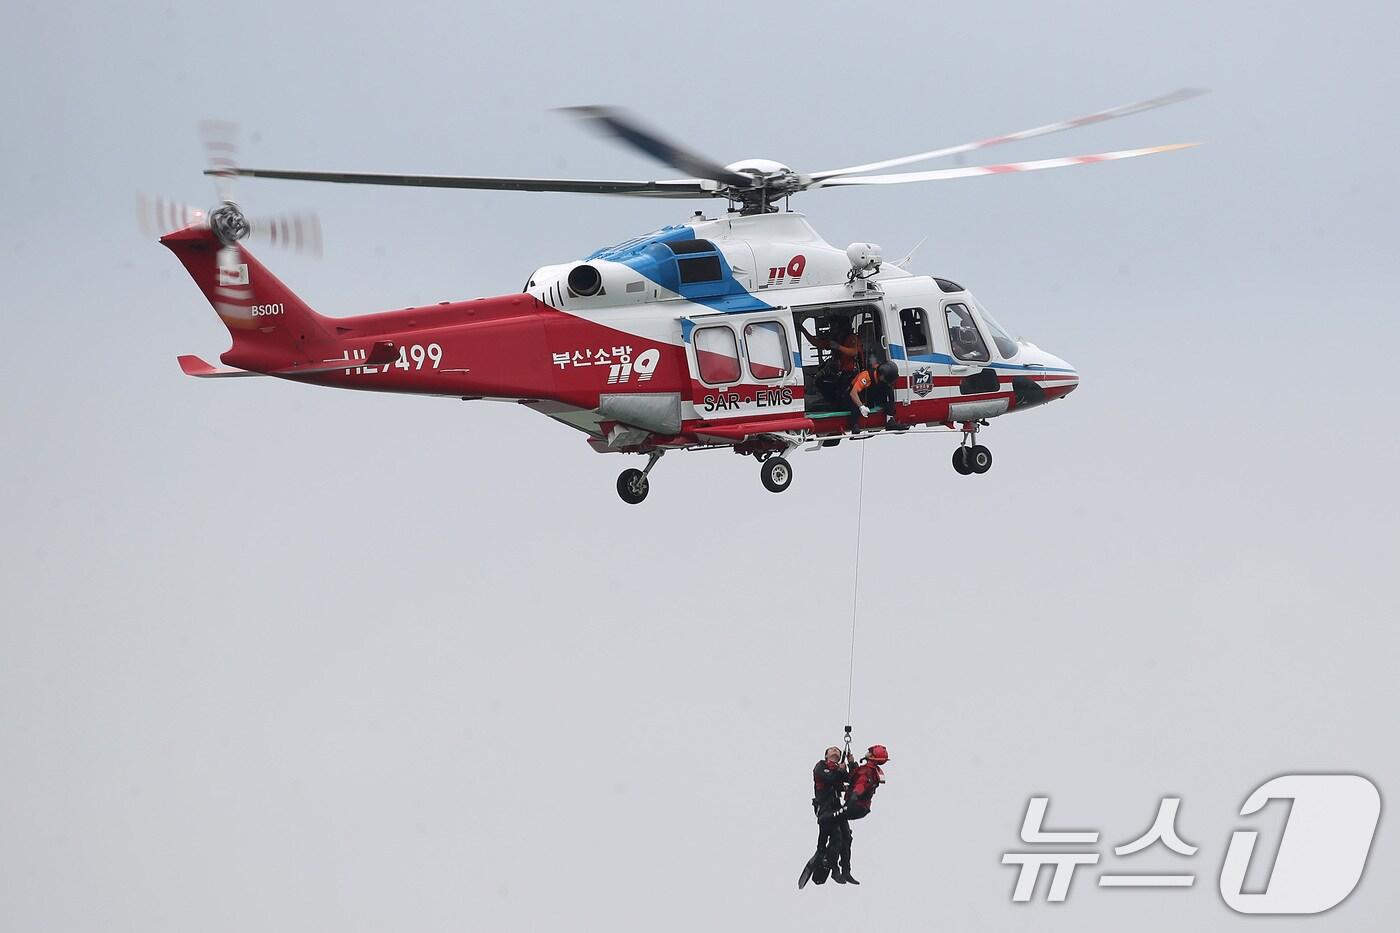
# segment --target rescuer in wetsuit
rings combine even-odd
[[[832,845],[835,824],[828,818],[841,808],[841,792],[847,786],[850,776],[846,755],[841,748],[833,746],[826,749],[823,759],[816,764],[813,770],[814,786],[813,808],[818,821],[819,833],[816,850],[812,860],[816,863],[813,879],[819,884],[825,881],[828,873],[838,865],[839,847]]]
[[[849,394],[846,401],[851,413],[849,423],[852,433],[859,428],[861,419],[869,416],[871,407],[880,406],[885,416],[885,428],[891,430],[906,430],[908,426],[897,424],[894,415],[894,385],[898,377],[898,366],[890,360],[875,366],[873,358],[869,366],[855,375],[850,385]]]
[[[824,819],[832,828],[832,845],[839,845],[837,869],[832,873],[832,878],[839,883],[860,884],[851,874],[851,858],[852,834],[849,823],[853,820],[861,819],[869,814],[874,794],[883,780],[882,765],[888,762],[889,758],[886,746],[873,744],[868,750],[866,759],[854,770],[844,806]]]

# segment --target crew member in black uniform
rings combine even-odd
[[[816,764],[813,769],[814,787],[813,808],[818,821],[819,835],[813,861],[812,879],[819,884],[824,883],[830,872],[837,866],[841,848],[834,835],[835,825],[829,818],[841,808],[841,792],[848,785],[850,774],[845,754],[841,748],[833,746],[826,749],[823,759]]]

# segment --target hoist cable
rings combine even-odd
[[[857,524],[854,570],[850,649],[850,658],[848,672],[848,705],[846,719],[847,724],[851,721],[854,675],[856,630],[858,615],[862,524],[863,524],[863,494],[866,446],[861,444],[858,492]],[[850,727],[847,725],[848,741]]]

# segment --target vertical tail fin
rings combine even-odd
[[[174,252],[230,331],[234,345],[220,357],[224,363],[243,369],[262,371],[281,369],[304,361],[321,359],[336,342],[334,324],[311,309],[242,246],[228,250],[206,226],[191,226],[162,237],[160,242]]]

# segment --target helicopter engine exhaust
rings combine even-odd
[[[575,297],[592,297],[601,293],[602,289],[602,278],[598,268],[588,264],[581,264],[571,269],[567,277],[567,284],[570,291]]]

